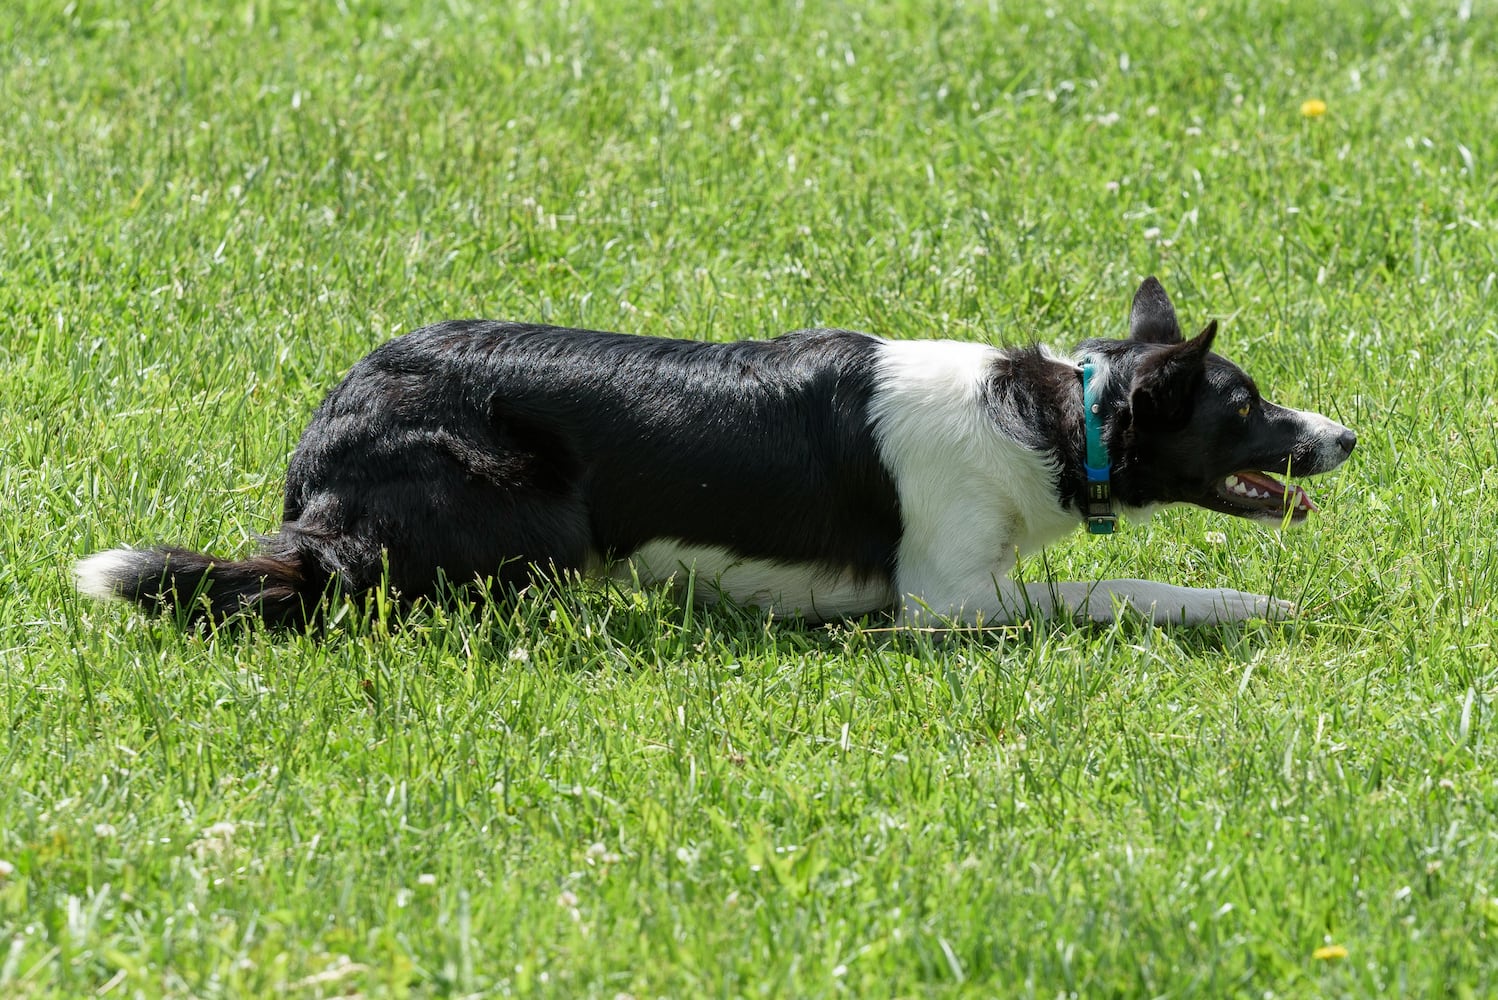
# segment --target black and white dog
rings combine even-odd
[[[1179,502],[1274,524],[1303,521],[1314,506],[1304,492],[1269,475],[1323,473],[1344,463],[1357,441],[1352,431],[1322,416],[1272,405],[1242,370],[1211,352],[1216,323],[1185,341],[1165,289],[1152,277],[1134,295],[1128,340],[1086,340],[1073,357],[954,341],[892,341],[841,330],[802,330],[766,342],[706,343],[488,321],[443,322],[395,339],[360,361],[322,403],[289,463],[282,525],[256,556],[231,561],[179,548],[115,549],[83,559],[75,571],[82,592],[221,620],[248,613],[278,624],[305,625],[329,592],[357,593],[387,583],[405,599],[436,594],[443,581],[521,587],[537,575],[609,573],[621,580],[695,579],[694,592],[818,620],[892,609],[905,621],[1003,622],[1027,616],[1074,615],[1106,622],[1125,606],[1157,621],[1202,623],[1277,616],[1292,610],[1284,601],[1234,590],[1184,588],[1138,580],[1020,585],[1008,578],[1019,551],[1035,549],[1084,524],[1097,533],[1111,529],[1114,505],[1133,518]]]

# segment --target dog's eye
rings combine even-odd
[[[1251,404],[1246,404],[1239,408],[1237,412],[1240,417],[1247,417],[1251,411]]]

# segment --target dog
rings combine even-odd
[[[698,601],[723,599],[814,622],[892,611],[905,623],[998,624],[1041,616],[1110,621],[1127,609],[1160,623],[1205,624],[1278,617],[1294,610],[1286,601],[1230,589],[1194,589],[1141,580],[1021,584],[1009,578],[1018,557],[1081,527],[1108,534],[1121,513],[1132,520],[1180,503],[1276,525],[1302,523],[1316,507],[1302,488],[1274,477],[1325,474],[1351,456],[1356,434],[1325,416],[1273,405],[1243,370],[1212,352],[1217,322],[1186,340],[1164,287],[1151,276],[1133,296],[1127,339],[1086,339],[1069,358],[1036,346],[1012,349],[949,340],[897,341],[836,329],[807,329],[764,341],[710,343],[492,321],[442,322],[390,340],[357,363],[318,408],[289,463],[281,527],[251,556],[236,561],[176,547],[110,549],[78,562],[75,579],[81,592],[215,621],[254,616],[276,626],[307,627],[331,594],[355,595],[388,585],[405,603],[473,583],[507,594],[540,578],[606,574],[622,581],[692,583]]]

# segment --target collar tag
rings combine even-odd
[[[1116,529],[1118,518],[1112,507],[1111,492],[1111,461],[1102,434],[1101,406],[1097,399],[1097,385],[1093,382],[1094,366],[1092,360],[1085,360],[1080,364],[1083,401],[1083,414],[1086,445],[1085,469],[1086,473],[1086,491],[1084,507],[1088,533],[1096,535],[1112,534]]]

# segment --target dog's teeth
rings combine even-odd
[[[1237,475],[1230,475],[1226,477],[1226,485],[1231,488],[1237,486],[1239,482]]]

